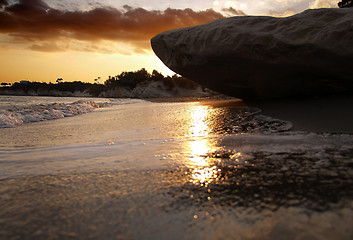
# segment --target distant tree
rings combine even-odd
[[[117,86],[118,86],[118,84],[116,80],[114,79],[116,78],[111,78],[109,75],[109,79],[107,79],[104,83],[104,85],[107,87],[105,88],[112,89]]]
[[[88,91],[92,96],[97,97],[104,91],[106,90],[106,88],[103,84],[99,84],[95,83],[94,84],[90,84],[88,88]]]
[[[162,76],[164,75],[162,74],[156,70],[153,70],[151,77],[151,80],[154,81],[164,81],[162,80],[166,77]]]
[[[78,81],[70,82],[66,82],[61,78],[57,79],[56,83],[48,82],[50,83],[40,82],[32,82],[28,80],[24,80],[15,83],[10,86],[8,84],[10,90],[20,90],[26,93],[31,94],[35,93],[40,94],[51,94],[56,91],[61,92],[87,92],[94,96],[100,96],[102,92],[113,89],[120,86],[128,87],[133,90],[138,84],[145,82],[147,86],[149,81],[161,82],[167,90],[172,90],[176,88],[187,89],[196,89],[199,85],[188,79],[176,74],[171,77],[170,76],[164,77],[162,73],[158,72],[157,70],[153,70],[151,75],[144,67],[138,71],[124,72],[113,77],[111,76],[105,81],[104,85],[99,83],[100,77],[97,78],[95,84]],[[6,86],[6,83],[1,83],[0,86]]]
[[[167,90],[172,90],[175,86],[175,82],[173,78],[169,76],[167,76],[167,77],[163,79],[163,84]]]
[[[340,8],[344,8],[353,7],[353,0],[342,0],[342,1],[338,3],[338,5]]]
[[[100,84],[101,82],[101,77],[97,77],[99,78],[94,79],[94,81],[96,84]],[[110,77],[110,76],[109,75],[109,77]]]
[[[105,84],[107,88],[113,88],[117,86],[126,86],[132,89],[136,87],[137,84],[143,82],[143,81],[147,81],[151,79],[151,76],[144,67],[143,69],[133,72],[123,72],[115,77],[109,79],[105,81]]]

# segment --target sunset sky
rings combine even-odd
[[[95,78],[100,77],[104,81],[110,75],[116,75],[124,71],[133,71],[145,68],[150,71],[156,69],[166,75],[173,75],[154,54],[150,47],[150,38],[163,31],[171,29],[196,25],[206,23],[220,18],[238,15],[257,15],[286,16],[298,13],[308,8],[336,7],[338,1],[327,0],[185,0],[72,0],[0,0],[0,82],[14,82],[27,79],[31,81],[48,82],[54,82],[58,78],[62,78],[66,81],[76,81],[93,82]]]

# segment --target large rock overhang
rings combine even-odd
[[[353,91],[353,9],[314,9],[286,18],[248,16],[236,17],[218,20],[204,25],[168,31],[157,35],[151,41],[152,48],[158,57],[173,71],[218,92],[246,100],[271,99],[298,96],[305,96],[333,94]]]

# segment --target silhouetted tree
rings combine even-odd
[[[27,80],[25,81],[17,82],[7,88],[14,91],[19,90],[26,94],[52,94],[52,91],[65,92],[87,92],[94,96],[100,96],[102,92],[113,89],[120,86],[127,87],[134,89],[139,84],[143,82],[154,81],[163,83],[163,84],[167,90],[172,90],[176,87],[186,89],[196,89],[199,85],[192,81],[176,74],[171,77],[170,76],[164,77],[163,74],[154,69],[151,75],[145,68],[132,72],[122,72],[121,74],[114,77],[109,76],[109,79],[106,80],[104,84],[93,83],[85,83],[80,81],[68,82],[62,81],[62,78],[57,78],[57,84],[41,82],[31,82]],[[0,88],[0,91],[5,91],[4,88]],[[3,82],[1,85],[6,86]]]
[[[164,81],[162,80],[166,77],[162,76],[164,75],[162,74],[156,70],[153,70],[151,77],[151,80],[154,81]]]
[[[338,3],[338,5],[340,8],[344,8],[353,7],[353,0],[342,0],[342,1]]]
[[[172,77],[168,76],[167,77],[163,79],[163,84],[167,90],[172,90],[175,86],[174,79]]]
[[[144,67],[143,69],[133,72],[123,72],[119,75],[116,76],[116,78],[111,78],[106,81],[105,80],[105,85],[109,88],[113,88],[117,86],[126,86],[131,88],[131,89],[135,88],[137,84],[143,82],[143,81],[147,81],[151,79],[151,76]]]
[[[88,88],[88,92],[94,97],[98,97],[102,92],[106,90],[106,88],[103,84],[99,84],[95,83],[94,84],[90,84]]]

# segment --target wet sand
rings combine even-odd
[[[220,95],[212,98],[165,98],[147,99],[148,101],[157,102],[199,102],[202,104],[217,107],[236,107],[245,109],[248,108],[257,108],[261,109],[261,114],[282,120],[289,121],[293,124],[293,130],[300,131],[323,133],[353,133],[353,112],[352,108],[353,100],[353,95],[324,96],[282,99],[249,101],[245,102],[240,99]]]
[[[293,130],[312,132],[348,133],[353,133],[353,95],[339,95],[337,96],[331,96],[311,97],[296,99],[282,99],[266,101],[247,102],[251,106],[257,107],[262,110],[262,114],[276,118],[289,121],[293,123]]]
[[[224,151],[210,167],[216,166],[218,177],[201,182],[196,173],[190,169],[184,169],[141,171],[109,171],[38,176],[1,180],[0,197],[1,210],[0,233],[1,239],[283,239],[284,235],[288,239],[351,239],[353,235],[352,224],[353,210],[352,167],[346,162],[321,166],[322,170],[312,167],[312,162],[303,159],[303,154],[297,153],[279,154],[277,162],[265,153],[255,153],[247,166],[237,168],[231,160],[228,153]],[[285,159],[284,165],[280,159]]]
[[[8,144],[11,151],[0,152],[7,160],[1,162],[3,174],[0,185],[0,239],[284,239],[353,239],[353,137],[347,134],[322,134],[288,131],[288,123],[269,118],[256,118],[239,99],[216,101],[205,101],[197,103],[139,103],[132,105],[117,106],[77,117],[25,125],[14,129],[3,129],[1,133],[11,133],[13,140],[2,140],[2,147]],[[23,137],[31,145],[23,146]]]

